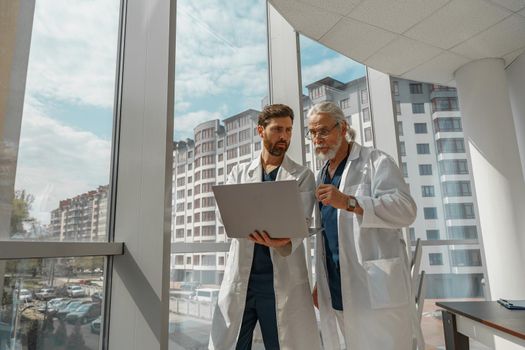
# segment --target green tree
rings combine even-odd
[[[30,217],[30,210],[32,205],[34,201],[34,196],[28,193],[24,190],[17,190],[13,200],[11,220],[11,232],[12,234],[24,232],[23,223],[34,220],[34,219]]]

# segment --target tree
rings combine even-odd
[[[29,222],[34,220],[30,215],[30,210],[32,205],[34,201],[34,196],[28,193],[24,190],[17,190],[13,200],[11,220],[11,232],[12,234],[25,232],[23,225],[24,222]]]

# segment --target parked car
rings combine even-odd
[[[29,302],[33,300],[33,295],[31,291],[27,289],[20,289],[19,292],[16,288],[13,292],[20,302]]]
[[[91,295],[91,296],[92,301],[95,303],[102,303],[103,297],[103,293],[101,292],[96,292]]]
[[[54,298],[56,295],[55,290],[52,288],[43,288],[36,292],[35,294],[35,298],[39,300],[48,300]]]
[[[75,311],[82,305],[90,302],[90,300],[75,300],[73,301],[72,301],[64,307],[59,309],[56,315],[59,319],[65,319],[66,315],[74,311]]]
[[[92,321],[90,325],[91,333],[96,334],[100,334],[101,322],[101,318],[99,315],[99,317]]]
[[[83,297],[85,296],[85,292],[83,288],[81,286],[77,285],[70,285],[69,287],[68,285],[66,290],[69,297]]]
[[[197,288],[195,291],[196,293],[194,297],[195,300],[201,301],[205,301],[210,302],[215,301],[218,299],[219,289],[215,288]]]
[[[67,314],[65,317],[66,322],[73,324],[79,320],[82,325],[94,319],[99,316],[100,316],[101,312],[101,305],[96,303],[87,303],[81,305],[73,311]]]

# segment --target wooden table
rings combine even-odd
[[[525,310],[509,310],[494,301],[473,301],[469,302],[437,302],[436,305],[442,308],[443,322],[446,350],[464,350],[469,349],[469,337],[492,348],[495,348],[495,335],[515,345],[516,349],[525,348]]]

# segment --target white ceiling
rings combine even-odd
[[[353,59],[380,71],[404,78],[455,86],[453,75],[455,71],[464,64],[477,59],[492,57],[503,58],[507,66],[525,50],[525,0],[268,0],[280,12],[297,31]]]

